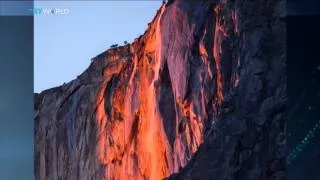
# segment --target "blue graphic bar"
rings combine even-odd
[[[0,16],[33,16],[33,1],[0,1]]]

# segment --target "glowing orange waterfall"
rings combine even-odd
[[[162,44],[161,39],[160,21],[164,10],[164,6],[160,8],[160,13],[156,21],[155,34],[155,40],[151,42],[146,41],[146,46],[149,48],[153,46],[154,55],[152,72],[154,72],[153,80],[150,82],[144,82],[141,91],[145,94],[143,98],[145,103],[143,103],[143,109],[145,112],[145,119],[143,120],[146,124],[145,130],[146,132],[144,144],[146,149],[146,153],[150,154],[149,155],[150,161],[150,179],[154,180],[161,179],[169,175],[170,169],[169,164],[164,164],[168,160],[167,156],[170,157],[170,151],[164,131],[163,126],[162,120],[158,113],[158,107],[157,107],[155,83],[159,78],[159,74],[161,62],[161,48]]]
[[[134,56],[132,60],[134,62],[133,68],[126,91],[126,98],[122,111],[124,115],[122,122],[108,122],[107,114],[105,111],[105,99],[104,94],[106,87],[110,80],[110,76],[120,72],[106,72],[107,76],[99,91],[96,106],[97,106],[96,117],[99,126],[98,133],[98,156],[101,163],[105,165],[105,179],[143,179],[147,177],[152,180],[162,179],[172,173],[171,150],[164,131],[162,120],[158,112],[155,83],[159,78],[159,74],[161,63],[161,28],[160,23],[161,17],[165,9],[163,5],[155,19],[155,23],[150,26],[150,35],[145,39],[144,54],[154,54],[151,66],[146,58]],[[133,93],[133,83],[135,75],[139,74],[143,77],[149,77],[152,72],[154,75],[151,81],[147,78],[141,78],[139,83],[140,105],[139,110],[135,112],[132,111],[130,106],[132,102],[131,97]],[[112,137],[114,142],[118,143],[118,148],[112,148],[106,141]],[[131,51],[139,55],[137,48],[138,44],[132,46]],[[132,133],[136,133],[135,144],[132,144]],[[120,161],[122,165],[115,165],[116,160]],[[138,128],[139,132],[133,132],[134,128]],[[133,172],[132,169],[137,169],[141,172]],[[133,127],[133,123],[138,123],[137,127]],[[107,131],[105,127],[109,127]],[[133,159],[131,156],[135,154]],[[137,69],[140,65],[140,70]]]

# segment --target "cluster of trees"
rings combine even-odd
[[[118,46],[118,44],[113,44],[109,47],[112,48],[117,48]],[[127,45],[129,43],[126,41],[124,41],[124,45]]]

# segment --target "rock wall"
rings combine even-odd
[[[285,90],[286,86],[285,71],[285,27],[281,19],[283,8],[283,1],[261,1],[237,0],[209,1],[175,0],[164,3],[160,8],[145,33],[129,45],[110,49],[93,58],[89,68],[74,80],[64,85],[35,94],[35,169],[36,179],[150,179],[155,180],[169,177],[175,179],[269,179],[274,176],[281,179],[284,173],[285,125]]]

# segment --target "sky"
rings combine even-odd
[[[157,10],[162,5],[162,0],[155,1],[34,1],[34,8],[54,8],[65,9],[66,14],[44,15],[46,14],[35,14],[34,21],[34,92],[39,92],[68,82],[74,79],[86,69],[90,63],[90,59],[94,57],[107,49],[113,44],[117,44],[122,45],[124,41],[132,42],[136,38],[144,33],[148,23],[152,20]]]

